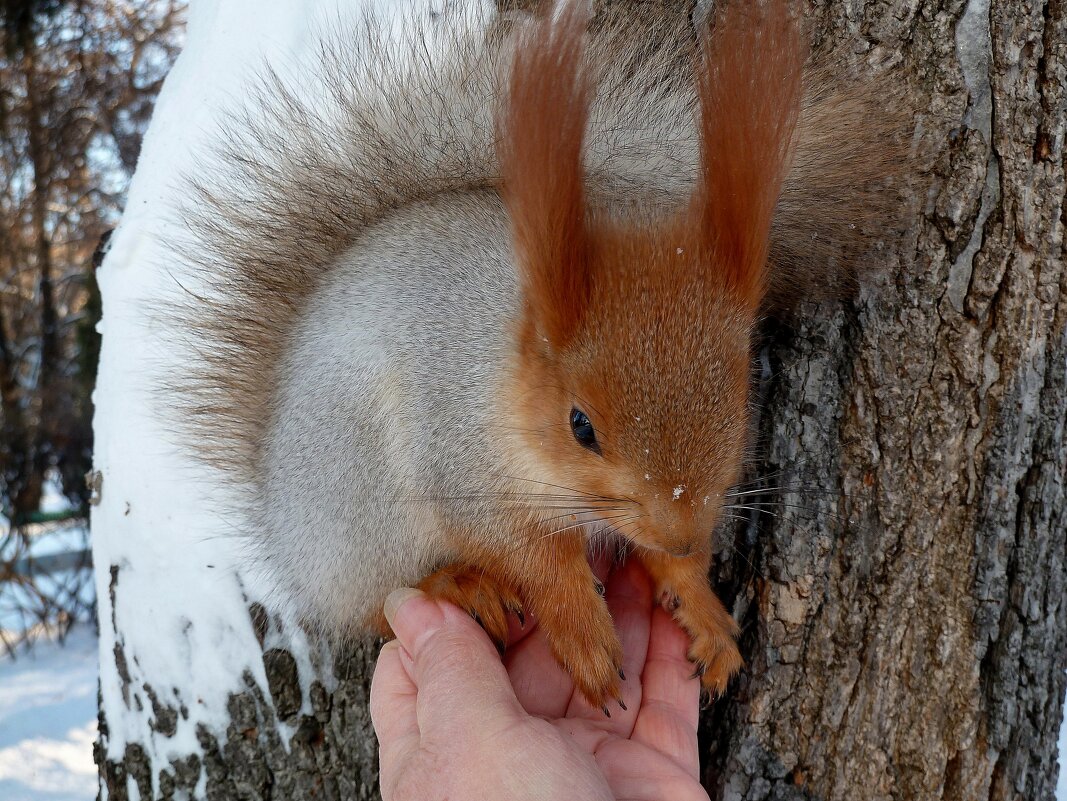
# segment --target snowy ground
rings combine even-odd
[[[97,794],[97,775],[92,756],[92,745],[96,737],[97,640],[91,626],[80,625],[71,631],[65,645],[41,641],[29,652],[22,652],[15,661],[0,657],[0,800],[5,801],[91,801]]]
[[[91,750],[96,737],[98,642],[93,626],[81,623],[72,629],[63,646],[41,635],[30,650],[20,646],[13,661],[0,646],[0,801],[91,801],[97,795],[97,774]],[[92,602],[93,584],[87,569],[59,571],[36,579],[39,590],[72,612],[84,613]],[[84,524],[64,527],[31,531],[30,547],[20,555],[38,558],[86,549],[89,538]],[[0,589],[0,629],[16,633],[31,624],[40,605],[31,594],[10,585]],[[52,479],[46,482],[41,512],[67,512],[69,504]],[[0,527],[6,527],[6,520],[0,519]]]

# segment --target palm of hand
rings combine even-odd
[[[670,615],[652,601],[650,584],[642,571],[630,563],[608,579],[606,596],[624,649],[623,699],[627,708],[611,707],[611,718],[587,706],[534,627],[515,633],[504,660],[518,699],[533,724],[540,717],[565,736],[560,743],[592,758],[610,788],[612,799],[676,799],[680,801],[707,801],[708,795],[700,785],[696,731],[699,708],[700,685],[686,656],[689,640]]]
[[[696,733],[700,685],[687,658],[688,639],[668,613],[653,603],[651,586],[642,569],[631,562],[608,578],[606,595],[624,651],[622,693],[626,708],[612,707],[610,718],[586,704],[549,651],[533,620],[522,629],[515,623],[502,665],[488,637],[465,614],[447,604],[442,607],[449,624],[444,635],[432,636],[419,629],[418,616],[443,615],[429,600],[402,606],[393,625],[401,641],[388,644],[381,654],[372,691],[372,712],[381,743],[381,782],[385,801],[493,799],[497,801],[553,801],[564,798],[576,801],[709,801],[700,784]]]

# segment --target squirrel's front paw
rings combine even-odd
[[[585,598],[587,605],[574,604],[562,608],[558,606],[540,613],[539,626],[558,661],[569,673],[576,688],[593,708],[602,710],[610,718],[610,704],[616,703],[625,710],[626,706],[621,693],[623,650],[606,606],[599,597]],[[593,613],[588,615],[576,613],[579,609]]]
[[[664,593],[664,606],[691,638],[688,656],[695,666],[694,675],[701,678],[703,688],[714,698],[724,694],[731,678],[738,673],[744,664],[736,643],[738,628],[735,621],[727,614],[716,596],[709,590],[705,593],[682,599],[669,593]]]
[[[426,577],[418,584],[418,588],[430,596],[447,601],[465,610],[479,623],[502,652],[507,644],[509,628],[507,614],[511,612],[524,622],[523,606],[517,593],[498,579],[486,573],[483,569],[463,564],[453,564],[440,569]]]
[[[602,710],[607,717],[611,716],[609,703],[614,702],[625,711],[627,707],[622,696],[620,683],[624,676],[622,669],[622,648],[613,632],[609,643],[594,645],[587,641],[583,647],[576,648],[574,652],[564,657],[565,664],[574,682],[576,688],[593,708]]]
[[[738,673],[743,666],[743,660],[732,636],[724,636],[719,632],[712,633],[702,632],[694,636],[689,652],[689,658],[695,665],[694,675],[701,677],[703,687],[713,698],[724,694],[732,677]]]

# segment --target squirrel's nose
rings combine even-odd
[[[696,521],[688,504],[683,506],[670,500],[665,502],[661,500],[649,504],[649,513],[654,524],[653,528],[656,533],[656,544],[670,555],[678,557],[690,556],[697,549]]]

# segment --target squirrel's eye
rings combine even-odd
[[[570,415],[570,424],[574,435],[579,444],[599,454],[600,449],[593,426],[585,413],[576,408],[572,408]]]

